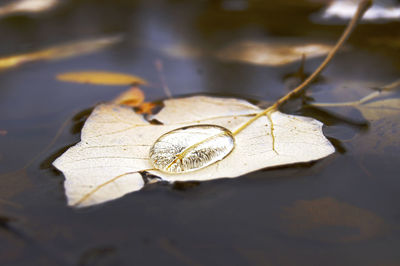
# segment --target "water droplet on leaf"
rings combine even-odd
[[[150,151],[150,161],[155,168],[163,172],[172,173],[180,173],[198,170],[221,160],[227,156],[233,149],[235,144],[233,135],[229,130],[223,127],[214,125],[194,125],[173,130],[163,135],[155,142]]]

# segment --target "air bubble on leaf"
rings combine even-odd
[[[234,148],[235,144],[233,135],[229,130],[223,127],[214,125],[196,125],[176,129],[163,135],[155,142],[150,151],[150,160],[154,167],[162,172],[173,173],[181,173],[193,171],[203,168],[225,158]]]

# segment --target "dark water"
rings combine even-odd
[[[128,87],[64,83],[54,79],[58,73],[90,69],[132,73],[157,84],[143,89],[148,100],[159,100],[165,98],[154,63],[157,59],[164,63],[164,74],[174,96],[190,94],[205,94],[232,95],[261,102],[274,100],[288,91],[287,85],[298,80],[289,77],[299,69],[299,62],[278,66],[265,66],[222,60],[214,56],[214,51],[240,40],[265,41],[271,39],[334,43],[344,27],[338,24],[321,24],[311,16],[322,9],[324,3],[316,1],[122,1],[75,1],[64,2],[53,10],[37,14],[21,14],[0,18],[1,45],[0,57],[36,51],[62,43],[121,35],[120,42],[93,53],[51,61],[39,60],[0,70],[0,202],[0,265],[212,265],[400,265],[400,183],[398,170],[400,146],[400,118],[396,111],[369,120],[356,108],[339,108],[319,109],[302,106],[299,100],[285,106],[287,112],[315,117],[325,123],[324,132],[336,144],[337,152],[318,162],[258,171],[236,179],[209,181],[196,186],[174,186],[155,184],[117,200],[95,207],[77,210],[67,207],[63,187],[63,176],[51,166],[51,161],[67,147],[79,141],[80,120],[73,120],[74,116],[100,102],[110,100]],[[362,24],[322,76],[306,94],[318,101],[336,102],[354,100],[370,92],[369,88],[387,84],[400,78],[400,22]],[[20,169],[48,145],[64,121],[68,121],[67,127],[53,145],[26,168]],[[192,49],[191,53],[172,55],[166,50],[183,43]],[[321,58],[306,59],[305,69],[308,74],[319,64]],[[395,93],[388,98],[395,99],[400,96]]]

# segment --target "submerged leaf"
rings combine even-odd
[[[233,132],[261,110],[257,107],[243,100],[198,96],[164,101],[164,108],[151,118],[164,124],[158,125],[151,124],[129,107],[112,104],[104,104],[97,106],[86,122],[82,131],[81,142],[68,150],[54,162],[54,166],[63,172],[66,178],[65,187],[69,205],[88,206],[120,197],[127,193],[140,189],[144,184],[139,172],[144,170],[166,181],[201,181],[229,177],[235,177],[267,167],[316,160],[324,157],[334,152],[334,148],[322,134],[322,124],[311,118],[284,114],[278,111],[272,112],[270,120],[265,116],[260,117],[236,136],[233,150],[229,153],[227,149],[207,163],[208,166],[195,171],[183,172],[179,174],[156,170],[149,156],[151,148],[161,136],[169,132],[177,132],[184,127],[197,130],[193,125],[212,125],[213,129],[220,127]],[[177,142],[181,146],[186,146],[184,138],[174,139],[172,145]],[[230,135],[219,128],[222,135]],[[273,135],[271,135],[271,121],[273,125]],[[205,132],[209,137],[216,134]],[[222,146],[227,145],[226,138]]]
[[[139,77],[127,74],[118,73],[101,71],[81,71],[79,72],[70,72],[64,73],[57,75],[57,79],[61,81],[73,82],[80,83],[85,83],[101,85],[143,85],[148,83]]]
[[[345,107],[345,109],[339,109],[338,112],[342,112],[350,107],[358,109],[362,115],[370,124],[368,134],[360,133],[351,141],[355,151],[359,154],[358,159],[362,159],[363,156],[368,154],[385,155],[397,155],[400,147],[400,142],[398,136],[398,132],[400,132],[399,113],[400,115],[400,99],[398,91],[400,87],[400,79],[384,86],[374,83],[366,83],[365,86],[360,86],[359,81],[355,84],[350,83],[345,86],[338,87],[328,92],[328,98],[335,98],[340,99],[345,97],[350,98],[354,98],[359,97],[360,99],[354,101],[331,103],[314,103],[310,105],[324,108],[341,107]],[[345,87],[351,87],[351,92],[356,95],[349,96],[349,89]],[[379,88],[377,89],[369,89],[371,88]]]
[[[282,215],[283,222],[282,225],[284,230],[291,235],[308,238],[326,241],[341,242],[348,242],[359,241],[379,236],[388,231],[388,226],[383,219],[371,211],[354,206],[347,203],[338,201],[333,198],[320,198],[312,200],[298,200],[291,206],[284,209]],[[354,232],[348,231],[353,228]]]
[[[390,99],[383,99],[374,101],[356,106],[361,112],[365,118],[366,118],[370,121],[378,120],[379,119],[392,116],[397,115],[400,113],[400,98],[394,98]]]
[[[193,45],[178,43],[163,47],[162,52],[169,56],[181,58],[198,57],[207,56],[216,58],[222,61],[233,62],[237,62],[251,64],[269,66],[279,66],[295,62],[300,61],[304,55],[308,58],[313,58],[325,55],[332,49],[332,45],[310,41],[308,42],[301,41],[294,39],[282,38],[263,41],[245,40],[232,43],[224,47],[212,49],[212,52],[200,48]]]
[[[313,106],[324,107],[353,107],[357,109],[362,113],[363,117],[372,122],[381,119],[398,115],[400,112],[400,98],[397,89],[400,88],[400,80],[396,81],[384,86],[380,86],[372,83],[365,83],[365,87],[359,84],[348,84],[345,86],[341,86],[326,93],[331,98],[343,99],[344,98],[355,98],[355,101],[331,103],[320,103],[320,102],[309,104]],[[354,96],[349,95],[349,88],[351,88],[351,92]],[[377,89],[371,89],[369,88],[379,88]],[[314,96],[318,98],[318,95]]]

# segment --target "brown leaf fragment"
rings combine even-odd
[[[133,86],[116,97],[112,102],[116,104],[121,104],[136,107],[140,106],[143,102],[145,98],[145,96],[143,92],[139,87]]]
[[[370,130],[365,134],[359,134],[355,136],[351,143],[355,151],[358,155],[362,157],[369,154],[390,156],[388,155],[397,156],[400,149],[400,141],[399,137],[400,129],[400,120],[398,115],[393,115],[382,119],[372,121],[370,125]]]
[[[9,133],[7,132],[9,131],[5,130],[0,129],[0,136],[5,136]]]
[[[281,217],[283,220],[283,227],[284,231],[293,236],[309,238],[329,242],[349,242],[360,241],[380,236],[388,231],[388,226],[383,219],[371,211],[354,206],[344,202],[341,202],[333,198],[327,197],[313,200],[299,200],[295,202],[293,206],[284,208]]]
[[[150,102],[143,102],[142,104],[135,108],[136,113],[141,114],[153,114],[153,109],[157,107],[157,104]]]
[[[79,72],[70,72],[64,73],[57,75],[57,79],[61,81],[80,83],[84,83],[100,85],[146,85],[147,83],[145,80],[139,77],[128,74],[118,73],[114,72],[98,71],[81,71]]]

